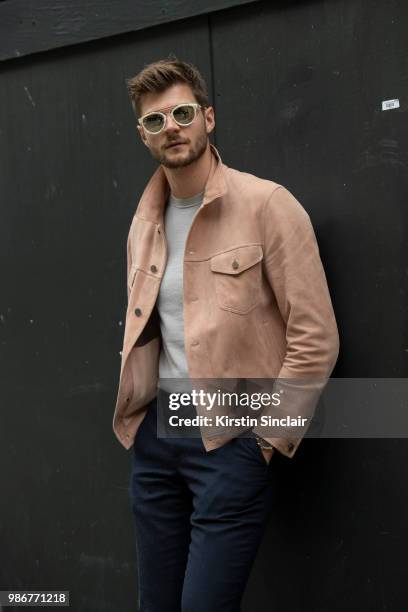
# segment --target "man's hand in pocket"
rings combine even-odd
[[[261,447],[261,450],[266,462],[269,464],[270,461],[272,456],[274,453],[274,449],[262,449]]]

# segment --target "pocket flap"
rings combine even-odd
[[[259,245],[247,245],[221,253],[212,257],[211,260],[211,270],[214,272],[218,272],[228,274],[238,274],[254,265],[263,259],[263,254],[262,247]]]

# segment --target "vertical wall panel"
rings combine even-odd
[[[217,107],[217,144],[227,164],[286,185],[309,212],[316,231],[340,329],[341,351],[334,377],[406,377],[408,370],[407,287],[408,253],[407,249],[408,147],[408,49],[406,36],[407,8],[403,1],[324,0],[303,2],[265,2],[212,17],[215,96]],[[304,440],[293,463],[279,462],[273,472],[276,506],[245,597],[245,610],[258,611],[270,601],[270,609],[320,612],[354,610],[400,610],[403,606],[403,585],[407,569],[403,559],[407,536],[406,519],[408,496],[399,473],[407,461],[407,440]],[[397,97],[401,108],[382,112],[381,102]]]
[[[134,612],[137,594],[134,535],[127,489],[131,455],[115,439],[111,426],[118,382],[126,305],[126,237],[136,204],[156,164],[140,140],[124,83],[147,63],[173,52],[198,64],[211,85],[210,60],[207,16],[120,37],[16,60],[2,65],[0,95],[0,257],[1,264],[0,319],[0,376],[2,403],[0,434],[0,465],[9,468],[3,479],[1,527],[5,526],[0,547],[0,583],[4,588],[70,589],[75,612]]]

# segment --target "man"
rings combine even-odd
[[[265,436],[260,426],[252,428],[253,437],[224,435],[176,438],[157,436],[158,385],[162,379],[328,379],[338,357],[338,333],[327,284],[311,222],[305,210],[284,186],[227,167],[208,138],[215,126],[214,109],[209,105],[205,82],[196,67],[171,57],[148,65],[128,83],[140,138],[160,165],[144,190],[130,228],[127,247],[128,303],[118,395],[113,422],[114,433],[125,448],[133,450],[130,492],[135,521],[139,577],[139,609],[143,612],[239,612],[242,595],[270,512],[272,497],[270,473],[274,451],[292,458],[302,438],[293,434]]]

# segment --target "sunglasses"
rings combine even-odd
[[[198,109],[203,107],[197,103],[181,103],[174,107],[170,112],[171,116],[178,125],[182,127],[190,125],[195,119]],[[160,111],[155,111],[146,114],[138,119],[138,123],[150,134],[158,134],[165,128],[167,120],[167,114]]]

